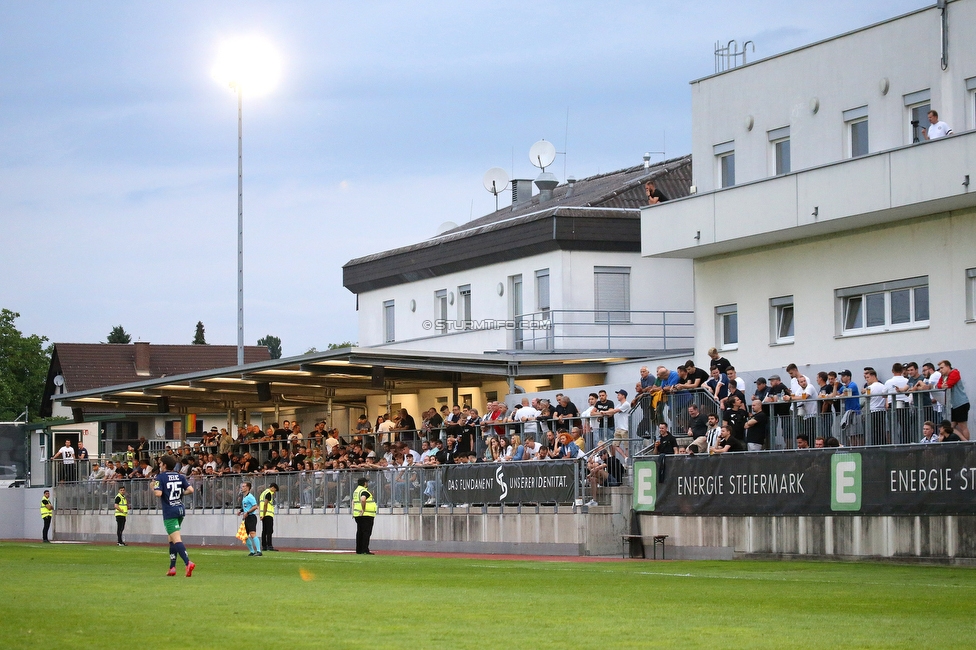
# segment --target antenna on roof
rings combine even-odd
[[[507,172],[500,168],[496,167],[488,170],[483,177],[483,184],[486,190],[493,194],[495,198],[495,209],[498,210],[498,195],[502,192],[506,190],[509,184],[509,178]]]

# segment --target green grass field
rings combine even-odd
[[[806,562],[555,562],[391,556],[368,556],[284,552],[249,559],[244,551],[189,548],[198,568],[191,579],[184,578],[181,561],[177,578],[164,577],[169,562],[165,547],[0,543],[0,572],[4,596],[0,601],[0,647],[6,648],[249,647],[407,648],[724,647],[973,647],[976,624],[976,570],[965,568]]]

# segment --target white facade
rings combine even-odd
[[[522,350],[607,350],[609,344],[614,349],[660,349],[661,339],[651,337],[662,336],[661,315],[641,312],[688,311],[693,310],[691,264],[689,260],[656,260],[643,258],[637,253],[570,251],[561,250],[366,292],[359,294],[359,346],[364,347],[388,347],[398,349],[472,353],[517,349],[516,331],[504,324],[521,314],[524,320],[545,322],[545,298],[540,293],[540,275],[547,276],[549,290],[548,319],[554,323],[553,329],[523,329]],[[597,315],[595,271],[617,270],[628,277],[629,322]],[[691,317],[671,314],[667,334],[670,345],[691,348]],[[392,301],[394,312],[394,342],[388,344],[384,307]],[[465,320],[462,291],[469,287],[471,330],[455,322]],[[521,305],[514,304],[514,281],[521,277]],[[446,315],[449,326],[438,332],[436,321]],[[489,321],[500,323],[494,330]]]
[[[697,81],[693,85],[693,137],[697,194],[642,211],[643,255],[694,260],[697,359],[716,346],[749,380],[796,363],[811,377],[819,370],[851,368],[859,381],[861,365],[874,365],[885,379],[893,361],[935,362],[948,357],[972,387],[976,379],[971,350],[976,347],[976,193],[970,190],[969,177],[976,179],[976,94],[976,0],[959,0],[948,5],[948,68],[941,68],[941,13],[933,7]],[[913,144],[912,109],[920,103],[931,105],[955,131],[951,137]],[[851,152],[851,121],[868,119],[868,152]],[[790,169],[777,175],[775,144],[790,138]],[[722,156],[734,152],[735,184],[721,189]]]
[[[852,157],[850,123],[867,118],[868,152],[875,152],[913,143],[911,107],[928,104],[958,133],[976,126],[976,1],[960,0],[948,2],[948,68],[942,71],[941,13],[933,7],[692,82],[692,96],[694,177],[699,193],[721,188],[720,159],[733,150],[736,185],[775,176],[774,141],[790,138],[790,168],[795,171]],[[928,126],[924,114],[920,125]]]

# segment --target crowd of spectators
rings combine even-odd
[[[633,407],[641,409],[638,435],[654,438],[654,451],[660,454],[712,454],[769,448],[772,421],[786,428],[799,421],[799,427],[794,431],[796,448],[843,446],[832,434],[834,421],[846,432],[848,445],[865,444],[863,419],[867,419],[875,442],[890,442],[893,428],[902,428],[911,436],[907,422],[923,422],[921,435],[911,441],[922,443],[969,440],[968,418],[969,402],[961,375],[949,361],[893,363],[889,378],[882,383],[874,367],[863,368],[863,384],[857,385],[850,370],[818,372],[812,380],[791,363],[785,369],[789,383],[776,374],[757,378],[751,391],[730,363],[712,347],[708,373],[690,360],[672,370],[660,365],[653,377],[645,366],[641,371]]]

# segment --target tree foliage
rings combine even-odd
[[[27,408],[35,420],[39,413],[48,370],[50,365],[51,346],[45,346],[48,337],[34,335],[24,336],[15,326],[14,322],[21,314],[3,308],[0,312],[0,421],[13,421]]]
[[[205,337],[205,329],[204,325],[201,320],[196,325],[196,329],[192,344],[199,345],[206,345],[207,343]]]
[[[127,344],[131,343],[131,337],[124,329],[123,325],[114,326],[107,337],[107,343],[114,344]]]
[[[278,359],[282,357],[281,338],[269,334],[257,341],[257,345],[264,346],[268,348],[270,355],[272,359]]]
[[[349,341],[338,343],[329,343],[327,349],[330,350],[334,350],[349,347],[355,347],[357,344]]]

